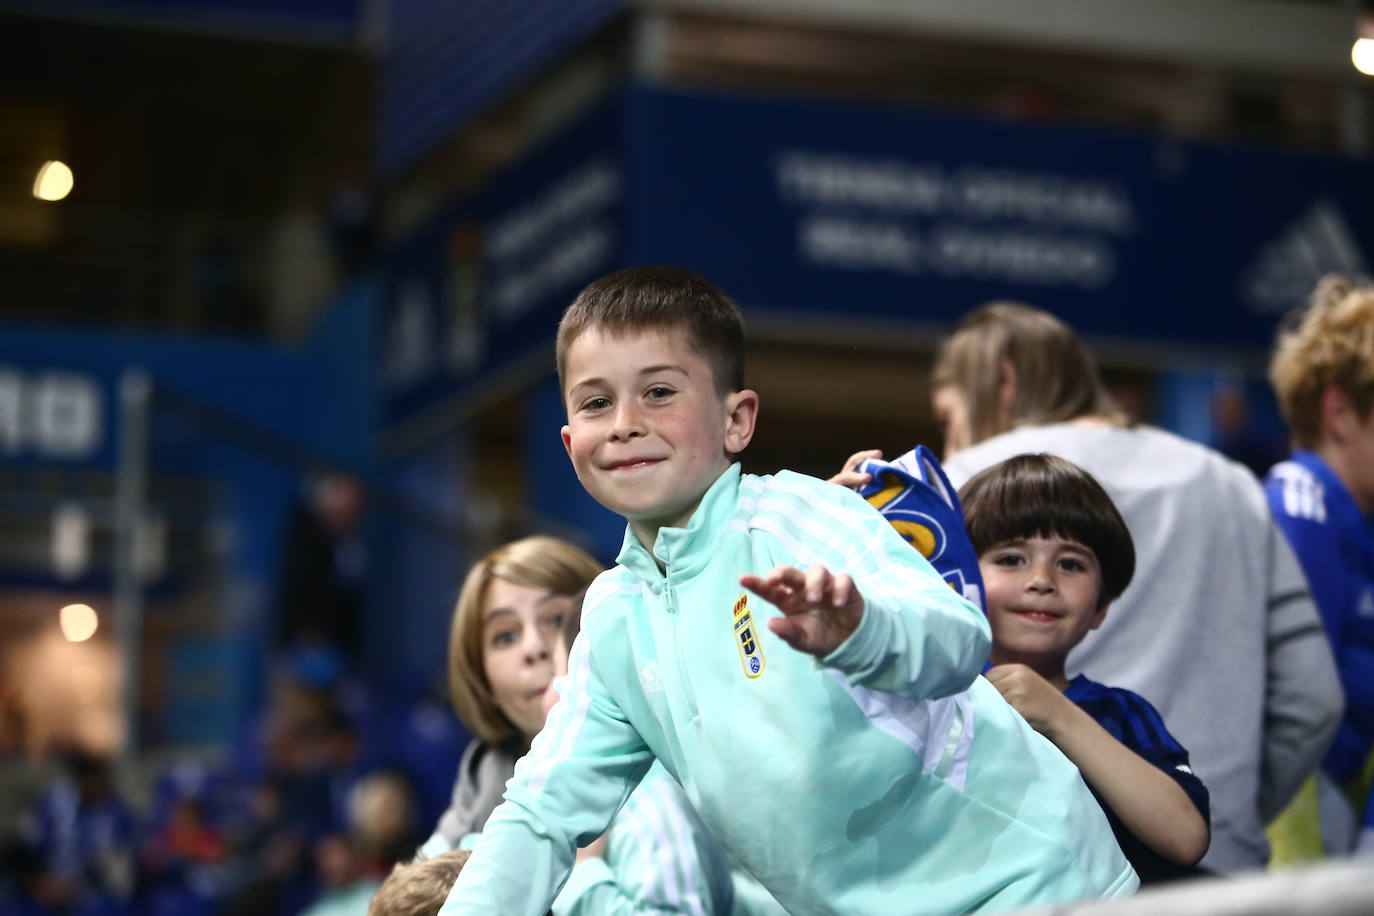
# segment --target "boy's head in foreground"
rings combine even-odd
[[[586,286],[564,313],[557,336],[557,363],[568,424],[562,428],[563,441],[581,484],[598,502],[626,518],[641,542],[651,547],[659,528],[683,526],[708,488],[752,439],[758,404],[757,394],[743,387],[744,341],[742,321],[735,303],[699,275],[676,267],[641,267],[617,271]]]
[[[1088,472],[1062,458],[1042,454],[1016,456],[974,475],[960,491],[966,526],[979,559],[993,639],[991,659],[995,665],[1019,661],[1062,688],[1067,683],[1063,676],[1063,662],[1069,651],[1104,620],[1108,605],[1126,589],[1135,569],[1132,537],[1111,498]]]
[[[444,903],[470,854],[469,850],[453,850],[430,858],[397,864],[373,897],[367,911],[367,916],[433,916]]]

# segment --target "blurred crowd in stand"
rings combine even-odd
[[[0,873],[0,913],[16,916],[118,916],[135,913],[168,916],[364,913],[370,896],[395,861],[410,854],[444,809],[465,736],[447,704],[441,679],[384,692],[368,690],[345,676],[338,656],[325,650],[298,650],[285,660],[265,712],[221,761],[180,759],[149,770],[130,788],[145,798],[139,805],[118,790],[117,761],[79,750],[65,755],[61,774],[22,815],[21,837],[6,850]]]

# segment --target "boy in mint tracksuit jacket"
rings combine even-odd
[[[743,331],[734,303],[695,274],[673,268],[636,268],[607,276],[584,288],[559,325],[559,368],[569,419],[562,438],[584,488],[629,522],[618,565],[597,579],[584,602],[583,632],[573,647],[567,685],[440,914],[542,914],[568,875],[576,848],[597,838],[655,758],[676,778],[713,834],[791,913],[932,914],[1006,909],[1130,893],[1138,882],[1077,770],[978,677],[991,641],[985,618],[945,584],[873,508],[844,488],[787,472],[771,477],[744,476],[731,460],[751,439],[759,398],[742,386]]]

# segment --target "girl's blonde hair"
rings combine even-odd
[[[490,744],[500,744],[522,735],[497,706],[483,664],[483,616],[492,580],[498,578],[516,585],[547,590],[558,595],[572,597],[583,591],[602,570],[602,566],[583,550],[561,539],[544,536],[534,536],[514,541],[496,549],[474,564],[463,583],[454,610],[449,639],[448,668],[450,697],[458,717],[475,736]]]
[[[1019,303],[994,302],[972,310],[939,349],[932,373],[932,387],[951,385],[961,393],[966,404],[972,444],[1018,426],[1060,422],[1091,415],[1121,424],[1125,420],[1102,383],[1094,357],[1068,326],[1049,313]],[[1003,405],[1000,397],[1008,366],[1013,374],[1014,383],[1010,405]]]
[[[1374,287],[1365,284],[1355,285],[1340,275],[1330,275],[1320,280],[1307,309],[1290,318],[1288,326],[1279,333],[1268,373],[1294,443],[1307,450],[1320,446],[1322,435],[1322,394],[1330,385],[1345,391],[1362,420],[1374,409]]]

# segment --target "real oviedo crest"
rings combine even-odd
[[[751,679],[756,678],[763,673],[766,663],[761,644],[756,633],[751,613],[747,605],[747,595],[741,595],[734,607],[733,630],[736,645],[739,651],[745,674]]]

